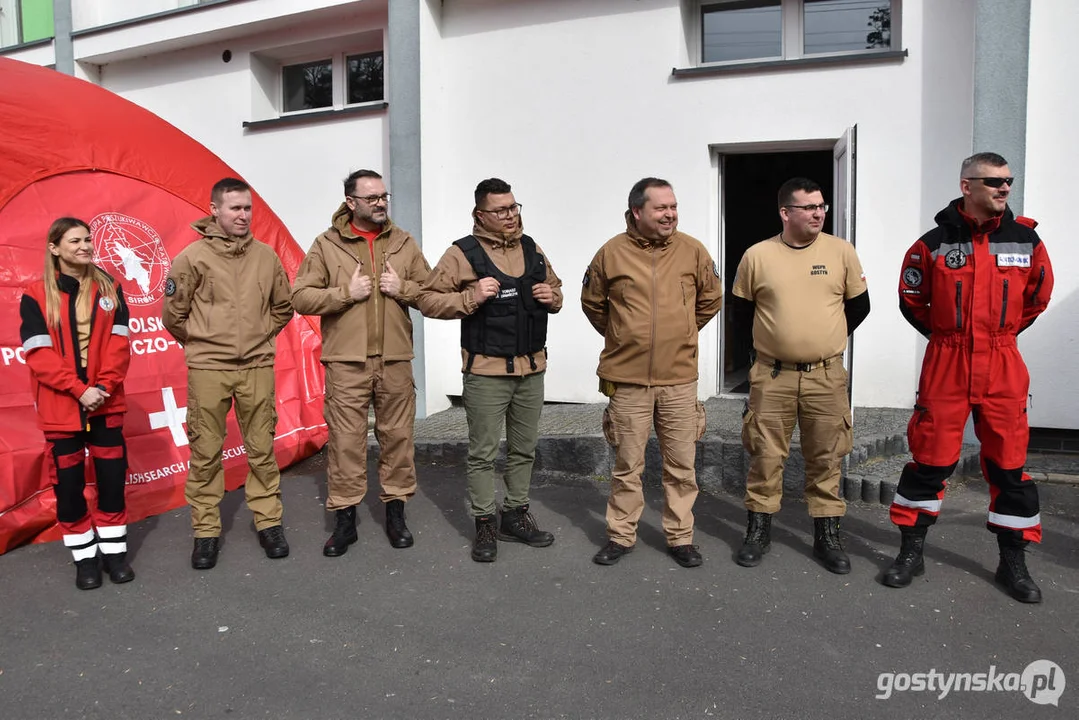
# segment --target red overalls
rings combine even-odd
[[[897,526],[930,526],[937,520],[948,478],[959,462],[966,419],[973,411],[975,432],[981,444],[981,470],[991,490],[987,526],[992,533],[1014,532],[1025,540],[1039,542],[1042,537],[1036,484],[1023,472],[1029,436],[1026,408],[1030,378],[1015,339],[1047,306],[1053,286],[1052,268],[1044,245],[1034,230],[1035,220],[1013,216],[1010,210],[980,225],[961,210],[961,200],[955,200],[935,217],[938,227],[928,232],[909,249],[904,259],[899,288],[900,308],[907,321],[930,339],[923,362],[915,411],[908,425],[908,439],[913,458],[903,471],[889,515]]]

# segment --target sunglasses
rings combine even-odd
[[[999,188],[1006,184],[1011,187],[1015,181],[1015,177],[971,177],[966,180],[979,180],[988,187],[993,188]]]

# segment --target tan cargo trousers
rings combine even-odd
[[[185,497],[190,506],[195,537],[216,537],[221,535],[220,504],[225,492],[225,479],[222,464],[223,445],[226,435],[226,417],[233,404],[246,451],[249,470],[245,483],[245,500],[253,514],[256,529],[260,530],[281,524],[283,510],[280,491],[280,473],[273,451],[276,422],[274,368],[270,366],[240,370],[188,370],[187,431],[190,449],[190,465],[185,488]]]
[[[679,385],[649,387],[618,382],[603,417],[603,428],[606,439],[617,451],[606,515],[608,537],[620,545],[632,546],[636,543],[637,526],[645,505],[641,477],[644,468],[646,447],[654,421],[663,461],[662,485],[665,499],[662,524],[667,543],[672,547],[692,543],[694,520],[692,511],[698,492],[695,474],[696,444],[705,431],[705,409],[697,399],[697,381]]]
[[[414,423],[416,411],[416,397],[411,361],[384,362],[381,357],[370,357],[367,362],[326,362],[326,382],[324,414],[329,430],[328,451],[328,473],[327,510],[342,509],[361,504],[367,490],[368,419],[370,404],[374,403],[375,435],[380,447],[379,464],[380,500],[384,503],[394,500],[408,501],[416,492],[416,472],[414,462]]]
[[[795,424],[799,425],[801,449],[805,460],[805,497],[811,518],[844,516],[846,507],[840,493],[841,459],[851,451],[853,439],[851,411],[847,395],[848,379],[846,371],[838,357],[825,365],[815,364],[811,370],[800,371],[786,364],[776,374],[769,358],[766,363],[760,359],[751,366],[749,375],[750,389],[749,400],[743,416],[742,443],[751,458],[745,497],[747,510],[772,514],[780,509],[783,486],[783,473]]]

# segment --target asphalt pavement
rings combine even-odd
[[[86,592],[75,589],[69,553],[58,543],[22,547],[0,557],[0,718],[364,718],[1075,718],[1079,707],[1079,487],[1047,484],[1043,491],[1045,542],[1029,554],[1029,564],[1045,595],[1042,605],[1020,605],[993,584],[996,544],[984,528],[986,492],[978,483],[955,484],[928,542],[926,575],[902,591],[883,587],[877,580],[895,552],[898,536],[880,503],[851,503],[843,528],[854,571],[845,577],[829,574],[811,558],[811,523],[799,498],[788,499],[775,520],[773,550],[758,569],[740,568],[731,561],[743,533],[745,513],[737,494],[703,492],[696,505],[696,540],[706,561],[700,569],[682,569],[667,556],[660,526],[661,491],[651,478],[636,550],[614,567],[595,566],[589,558],[604,542],[605,481],[594,476],[539,475],[533,489],[533,512],[541,527],[556,533],[556,543],[545,550],[501,542],[495,564],[474,564],[468,555],[474,528],[464,502],[464,469],[449,459],[419,466],[420,492],[406,507],[416,545],[396,551],[386,542],[376,490],[361,509],[360,541],[339,559],[320,555],[332,518],[321,509],[325,494],[324,456],[319,455],[286,472],[283,487],[291,557],[268,561],[261,552],[239,490],[223,503],[225,530],[220,564],[212,571],[193,571],[187,511],[179,510],[134,524],[129,531],[136,581]]]

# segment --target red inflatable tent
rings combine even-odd
[[[242,177],[204,147],[153,114],[97,86],[44,68],[0,57],[0,554],[22,543],[57,539],[54,498],[43,471],[44,438],[37,425],[19,334],[19,304],[23,288],[43,273],[46,229],[54,218],[70,214],[91,223],[97,262],[123,284],[130,309],[132,361],[125,386],[129,408],[125,425],[130,465],[127,495],[131,522],[181,506],[188,454],[184,421],[186,410],[186,372],[183,353],[160,323],[162,297],[172,258],[197,237],[188,224],[208,214],[209,189],[224,176]],[[276,367],[278,424],[275,452],[282,467],[306,457],[324,444],[327,434],[322,414],[323,379],[318,360],[321,345],[315,327],[297,315],[278,338]],[[304,255],[280,220],[255,193],[253,232],[276,250],[291,279]],[[243,484],[247,464],[235,419],[231,415],[224,455],[228,488]]]

